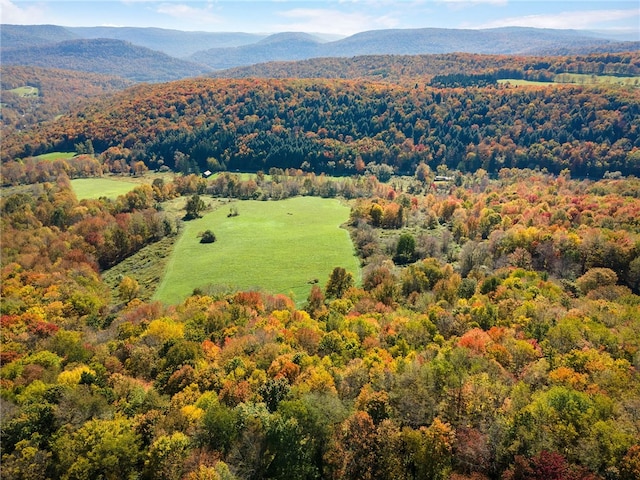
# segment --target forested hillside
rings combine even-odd
[[[640,54],[637,50],[615,54],[594,54],[575,56],[534,56],[488,55],[457,53],[425,55],[365,55],[349,58],[320,58],[294,62],[271,62],[213,72],[209,76],[223,78],[327,78],[364,79],[393,82],[408,83],[430,79],[437,75],[491,75],[495,80],[500,79],[552,80],[555,75],[565,73],[586,74],[591,75],[640,76]]]
[[[0,70],[0,88],[2,92],[2,108],[0,112],[2,120],[3,135],[7,135],[10,130],[23,130],[41,122],[54,119],[58,115],[69,112],[72,106],[78,106],[85,99],[102,96],[130,87],[133,82],[117,77],[65,70],[30,67],[1,65]],[[32,94],[24,95],[20,89],[25,87],[32,88]]]
[[[164,84],[138,86],[45,126],[6,138],[2,154],[4,161],[54,150],[72,150],[76,144],[90,141],[96,152],[110,151],[130,161],[141,161],[154,170],[164,165],[182,172],[226,169],[252,171],[280,168],[300,168],[318,173],[347,174],[362,172],[366,165],[388,165],[394,173],[412,174],[421,161],[435,169],[439,165],[470,172],[482,168],[493,174],[506,167],[546,169],[557,174],[567,168],[573,175],[601,177],[604,173],[618,171],[626,175],[640,173],[639,151],[640,111],[640,90],[631,88],[567,86],[537,87],[432,88],[420,82],[410,86],[341,80],[228,80],[194,79]],[[21,182],[20,178],[5,178],[5,183]]]
[[[108,478],[189,479],[416,479],[634,479],[640,475],[639,362],[640,342],[640,200],[638,179],[579,181],[527,171],[505,171],[494,181],[482,171],[442,184],[424,164],[415,177],[384,184],[370,176],[332,181],[293,171],[245,180],[228,173],[211,182],[191,175],[138,188],[117,200],[76,200],[66,179],[37,185],[2,198],[2,356],[1,381],[3,478],[55,479]],[[355,285],[352,273],[338,268],[312,288],[302,309],[285,296],[260,292],[201,291],[175,306],[138,300],[139,284],[127,275],[112,292],[100,279],[98,261],[106,264],[175,232],[174,219],[153,207],[175,196],[207,191],[212,195],[236,196],[250,184],[262,191],[319,192],[334,195],[358,191],[359,200],[352,204],[351,232],[365,266],[362,285]]]
[[[119,40],[109,39],[81,39],[63,41],[58,43],[7,49],[2,50],[2,65],[20,65],[47,68],[58,68],[123,77],[136,82],[160,82],[201,75],[211,70],[207,67],[172,57],[166,54]]]

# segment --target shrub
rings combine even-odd
[[[210,230],[206,230],[202,235],[201,238],[200,243],[213,243],[216,241],[216,237],[214,233]]]

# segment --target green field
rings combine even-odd
[[[75,152],[53,152],[45,154],[39,155],[33,158],[40,160],[51,161],[63,159],[64,160],[72,158],[78,154]]]
[[[566,83],[583,85],[600,84],[613,84],[640,87],[640,77],[621,77],[609,75],[572,74],[557,74],[554,79],[554,83]]]
[[[39,89],[35,87],[31,86],[23,86],[21,87],[20,87],[8,90],[8,91],[13,93],[21,97],[37,97],[39,94]]]
[[[102,178],[82,178],[71,180],[72,188],[79,200],[86,199],[96,199],[102,197],[112,198],[114,199],[121,195],[126,194],[139,184],[124,179]]]
[[[612,84],[635,87],[640,87],[640,77],[620,77],[604,75],[576,74],[563,73],[555,76],[553,82],[544,82],[514,79],[504,79],[498,80],[499,85],[508,83],[514,86],[538,86],[561,85],[569,84],[574,85]]]
[[[545,82],[533,81],[518,79],[497,79],[498,84],[509,84],[513,86],[544,86],[557,85],[553,82]]]
[[[184,223],[184,229],[176,244],[165,273],[154,298],[169,304],[179,302],[192,293],[194,289],[218,285],[230,289],[258,289],[273,293],[292,294],[298,305],[305,302],[314,279],[323,288],[333,268],[340,265],[352,273],[359,282],[359,265],[348,232],[338,227],[348,219],[350,208],[337,200],[312,197],[297,197],[288,200],[268,202],[252,201],[237,201],[228,205],[237,208],[239,216],[228,218],[229,209],[224,206],[208,213],[202,218]],[[200,244],[198,234],[211,228],[218,240],[211,244]]]

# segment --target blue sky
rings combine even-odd
[[[507,26],[525,26],[545,28],[564,28],[606,31],[616,34],[624,34],[631,39],[640,40],[640,2],[636,0],[617,1],[587,0],[378,0],[204,0],[200,1],[178,0],[111,0],[107,1],[67,0],[0,0],[0,22],[18,24],[52,24],[68,26],[121,26],[156,27],[183,30],[265,33],[295,31],[349,35],[362,31],[379,29],[436,27],[445,28],[487,28]]]

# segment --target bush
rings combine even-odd
[[[210,230],[206,230],[202,235],[201,238],[200,243],[213,243],[216,241],[216,237],[214,233]]]

